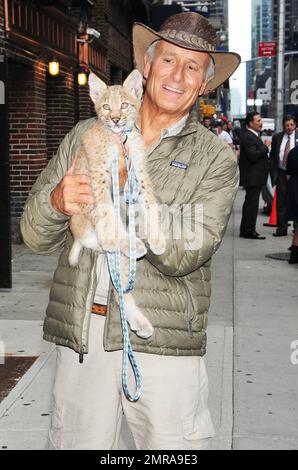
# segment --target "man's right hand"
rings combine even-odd
[[[74,174],[75,161],[74,161],[64,177],[61,180],[51,193],[50,198],[52,206],[55,210],[68,216],[81,213],[80,204],[94,204],[94,199],[91,186],[91,181],[89,176],[82,174]]]

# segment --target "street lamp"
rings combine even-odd
[[[59,62],[56,60],[54,59],[49,62],[48,67],[50,75],[55,76],[59,74]]]
[[[78,74],[78,84],[81,86],[83,86],[87,84],[87,75],[85,71],[80,71]]]

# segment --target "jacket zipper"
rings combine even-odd
[[[96,270],[97,255],[91,269],[91,283],[89,291],[89,295],[87,296],[86,305],[87,307],[86,312],[84,318],[82,330],[82,345],[81,349],[79,353],[79,363],[83,363],[84,357],[84,355],[87,351],[87,341],[86,337],[85,332],[87,328],[87,324],[90,320],[91,302],[90,300],[94,298],[95,289],[94,288],[94,281],[96,277],[96,275],[94,275],[94,270]]]
[[[109,286],[107,300],[107,318],[108,318],[110,314],[111,304],[112,285],[112,283],[110,279]],[[108,325],[108,321],[105,321],[103,337],[103,344],[104,348],[106,344],[107,333]]]
[[[188,322],[188,331],[190,336],[194,336],[193,335],[192,325],[193,317],[191,317]]]
[[[193,336],[192,323],[194,318],[194,314],[191,314],[191,311],[195,310],[194,309],[190,293],[188,287],[187,282],[184,280],[185,287],[187,291],[187,295],[188,299],[187,304],[188,325],[188,332],[190,336]]]

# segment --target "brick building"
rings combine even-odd
[[[55,152],[64,135],[80,120],[93,116],[93,108],[89,98],[88,85],[80,86],[77,82],[77,75],[80,69],[93,71],[108,83],[120,83],[132,68],[131,49],[131,29],[133,21],[149,22],[149,0],[60,0],[56,1],[44,0],[0,0],[0,64],[5,65],[1,70],[0,78],[6,85],[8,129],[8,146],[10,177],[10,204],[12,235],[14,241],[19,240],[19,219],[29,191],[41,171]],[[48,63],[55,58],[59,63],[59,73],[56,77],[49,74]],[[100,38],[87,34],[87,26],[100,32]],[[0,167],[5,160],[5,155],[0,155]],[[0,145],[0,152],[5,153],[5,145]]]

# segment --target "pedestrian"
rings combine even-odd
[[[262,240],[266,238],[260,235],[256,230],[256,224],[259,205],[259,199],[262,187],[266,184],[269,170],[268,161],[268,148],[269,142],[263,143],[259,136],[262,129],[262,119],[258,112],[254,111],[247,114],[246,119],[246,129],[242,130],[241,134],[240,149],[240,158],[239,162],[240,170],[240,185],[243,186],[246,192],[245,199],[242,210],[242,218],[240,228],[240,237],[248,239]]]
[[[212,124],[211,117],[209,116],[204,116],[203,119],[202,123],[204,127],[205,127],[209,130],[212,131]]]
[[[298,264],[298,145],[297,145],[289,152],[287,160],[286,173],[289,179],[288,181],[287,204],[287,219],[294,222],[294,232],[289,263],[292,264]]]
[[[235,131],[234,126],[232,121],[228,120],[227,123],[227,132],[230,136],[232,140],[235,149],[237,152],[240,144],[240,142],[239,137],[237,133],[237,131]]]
[[[158,202],[169,207],[203,207],[203,219],[195,222],[195,226],[202,234],[200,245],[194,245],[186,239],[169,236],[165,253],[156,256],[149,250],[137,263],[136,285],[133,291],[134,300],[154,326],[154,332],[150,339],[141,339],[131,332],[131,341],[143,378],[143,391],[139,400],[133,404],[125,398],[121,385],[122,337],[118,308],[110,288],[99,306],[93,304],[96,290],[103,291],[108,273],[104,266],[97,277],[97,261],[102,257],[87,249],[81,252],[78,266],[70,269],[67,260],[72,240],[68,227],[69,216],[79,209],[81,203],[92,203],[91,189],[85,175],[73,176],[69,171],[83,131],[93,124],[94,119],[81,122],[65,137],[56,155],[39,177],[29,196],[21,222],[24,240],[34,251],[45,254],[62,249],[51,292],[44,325],[44,338],[57,344],[57,363],[53,393],[53,408],[49,437],[50,449],[117,449],[123,411],[138,449],[207,449],[214,432],[207,402],[208,380],[205,365],[207,313],[210,299],[210,259],[220,244],[229,218],[238,185],[238,166],[232,151],[198,122],[196,102],[199,96],[209,93],[226,80],[239,65],[240,57],[232,52],[215,52],[216,32],[207,20],[197,13],[182,13],[169,17],[157,32],[137,22],[133,29],[133,41],[136,66],[143,75],[146,83],[138,124],[142,131],[146,150],[148,170]],[[78,352],[84,359],[80,364]]]
[[[295,138],[296,122],[293,116],[288,115],[283,118],[283,131],[275,134],[272,139],[272,144],[270,154],[270,168],[273,181],[272,182],[275,187],[276,184],[276,200],[277,222],[277,227],[276,232],[272,235],[276,237],[287,236],[288,221],[287,220],[287,189],[288,185],[286,171],[287,160],[290,150],[295,147]]]
[[[230,146],[232,150],[234,148],[232,139],[229,134],[228,132],[223,129],[223,122],[219,121],[216,126],[217,134],[218,138],[222,141]]]

